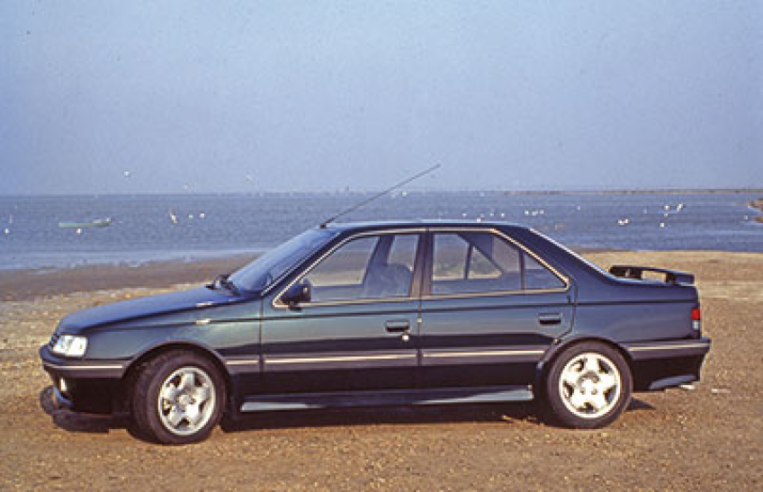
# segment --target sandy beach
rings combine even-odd
[[[704,332],[714,340],[701,381],[691,389],[637,395],[627,412],[609,428],[593,431],[575,431],[551,427],[537,421],[531,405],[498,405],[424,409],[368,410],[262,415],[249,418],[234,429],[216,429],[208,442],[181,448],[162,447],[137,440],[121,421],[72,415],[51,407],[49,381],[38,360],[37,349],[48,340],[59,319],[72,311],[104,303],[193,286],[248,262],[242,257],[191,263],[154,263],[139,267],[96,266],[54,271],[0,271],[0,278],[0,489],[146,489],[355,490],[363,488],[394,490],[536,489],[763,490],[763,338],[760,333],[763,316],[763,253],[671,252],[589,252],[586,257],[603,266],[619,263],[653,265],[695,272],[702,300]]]

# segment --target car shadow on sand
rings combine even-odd
[[[316,411],[270,412],[242,415],[235,419],[224,419],[221,427],[226,432],[240,432],[253,430],[360,426],[386,424],[413,425],[504,422],[543,425],[543,421],[539,418],[535,404],[529,403],[461,405],[456,406],[362,408],[332,409]],[[52,419],[55,425],[69,432],[104,434],[113,429],[127,429],[130,434],[139,439],[145,438],[132,427],[129,416],[122,414],[113,416],[76,413],[59,407],[55,401],[52,386],[48,386],[39,393],[40,406]],[[634,412],[655,410],[653,406],[641,400],[633,398],[626,412]]]
[[[546,425],[540,417],[535,403],[529,403],[493,404],[482,404],[451,406],[365,408],[330,409],[318,411],[270,412],[243,415],[234,421],[228,420],[223,423],[222,427],[225,432],[234,432],[252,430],[300,428],[317,427],[338,427],[389,424],[413,425],[504,422],[511,423],[525,423],[535,425]],[[626,412],[655,410],[650,404],[633,398]]]
[[[412,425],[501,422],[526,422],[538,424],[540,422],[536,416],[534,406],[530,403],[518,403],[507,406],[491,404],[454,406],[359,408],[328,409],[317,411],[268,412],[241,415],[235,420],[224,421],[221,428],[226,432],[233,432],[272,429],[282,429],[361,426],[370,425]]]

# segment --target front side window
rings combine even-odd
[[[303,277],[312,284],[312,302],[323,302],[405,297],[410,295],[416,252],[419,240],[418,234],[388,234],[376,236],[367,236],[351,240],[339,247]]]
[[[496,234],[484,232],[454,232],[434,234],[431,286],[432,294],[452,294],[560,288],[565,284],[554,274],[539,262]]]

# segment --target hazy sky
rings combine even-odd
[[[444,167],[415,186],[438,189],[506,189],[763,186],[763,1],[744,1],[452,1],[268,1],[37,1],[5,0],[0,3],[0,194],[143,192],[223,191],[377,189],[438,162]]]

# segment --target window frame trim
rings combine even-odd
[[[497,297],[495,296],[559,293],[569,292],[572,285],[570,278],[551,265],[543,258],[498,228],[492,227],[487,228],[453,227],[429,227],[427,231],[428,240],[427,241],[426,262],[423,268],[424,272],[421,289],[421,300],[430,300],[481,297]],[[511,245],[517,248],[522,253],[529,255],[563,282],[563,287],[540,289],[525,289],[524,259],[521,253],[520,258],[522,272],[522,288],[518,290],[504,290],[440,294],[432,293],[432,278],[434,258],[434,235],[438,233],[453,233],[456,232],[486,233],[495,235],[505,240]]]
[[[285,287],[278,292],[271,302],[271,306],[276,309],[289,309],[289,306],[282,302],[281,298],[286,291],[306,276],[326,258],[350,241],[370,236],[395,235],[405,234],[418,236],[418,242],[414,257],[414,262],[410,290],[407,296],[322,301],[301,303],[299,307],[315,307],[347,305],[372,304],[379,302],[409,302],[420,299],[423,279],[420,273],[423,269],[421,265],[425,262],[427,228],[404,228],[398,229],[367,231],[352,234],[339,241],[298,273],[293,280],[287,283]]]

